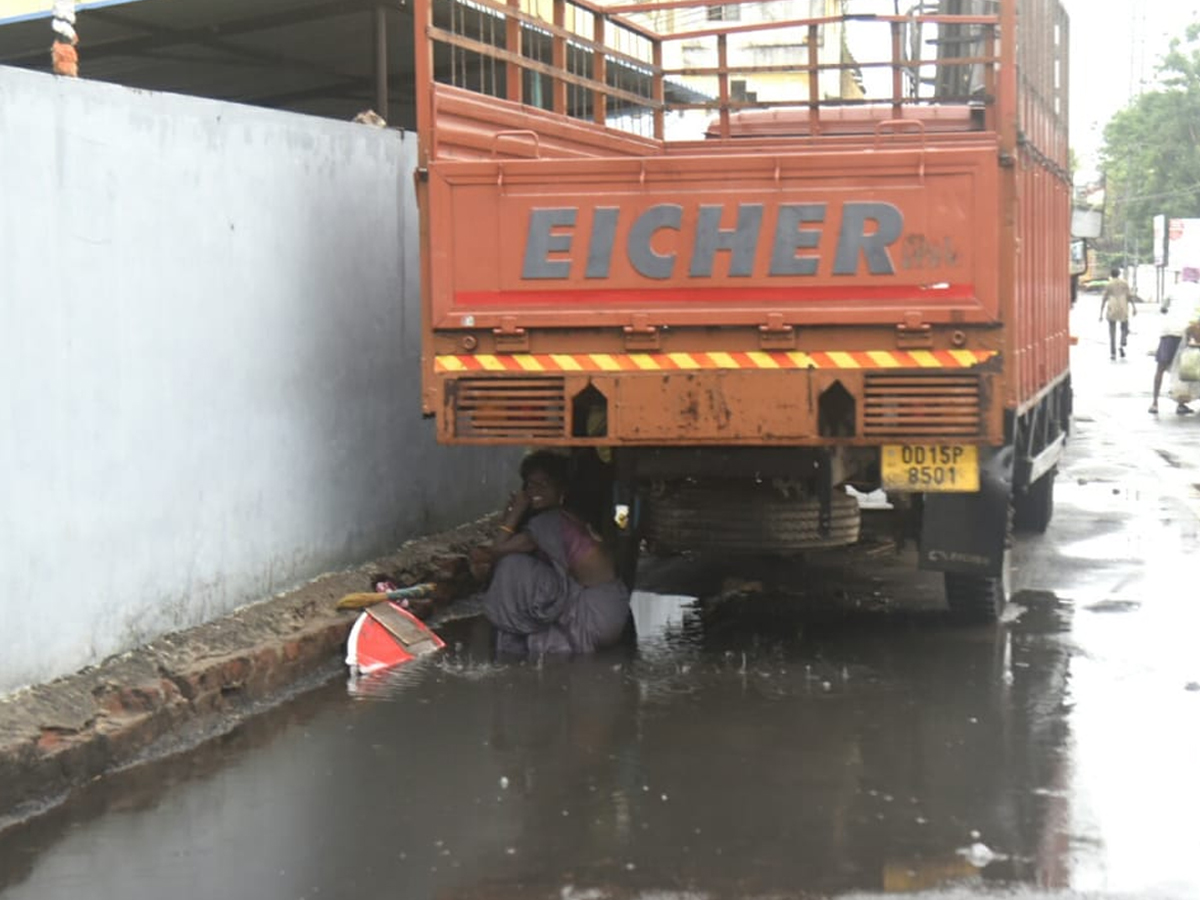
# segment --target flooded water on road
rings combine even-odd
[[[800,614],[788,599],[762,592],[703,607],[692,597],[640,593],[634,598],[641,640],[636,655],[498,666],[487,661],[486,636],[464,631],[445,657],[367,681],[333,684],[188,757],[122,775],[1,843],[3,898],[116,897],[306,898],[386,895],[409,898],[637,897],[647,891],[700,892],[697,896],[749,897],[926,887],[949,881],[1063,884],[1068,863],[1062,844],[1068,804],[1067,652],[1059,640],[1068,611],[1051,596],[1026,597],[1027,613],[1008,631],[952,629],[933,614]]]

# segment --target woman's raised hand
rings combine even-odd
[[[511,494],[505,511],[519,517],[524,515],[529,508],[531,501],[527,492],[523,489],[519,489]]]

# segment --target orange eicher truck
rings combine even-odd
[[[848,545],[859,540],[860,494],[881,488],[918,542],[921,567],[943,571],[950,608],[969,620],[994,620],[1005,602],[1005,571],[1013,527],[1044,531],[1051,516],[1054,479],[1071,418],[1068,352],[1070,201],[1067,131],[1067,18],[1057,0],[945,0],[907,3],[825,0],[697,4],[690,0],[602,3],[591,0],[416,0],[416,71],[423,290],[423,404],[444,443],[553,446],[573,455],[578,481],[572,493],[613,529],[627,575],[642,544],[664,551],[719,549],[789,552]]]

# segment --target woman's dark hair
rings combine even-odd
[[[523,482],[527,480],[532,473],[539,472],[549,477],[560,490],[565,490],[569,479],[569,461],[566,457],[552,451],[540,450],[527,454],[521,462],[519,473]]]

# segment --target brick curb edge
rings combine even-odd
[[[238,610],[215,621],[180,631],[65,677],[0,697],[0,831],[32,818],[65,800],[74,789],[118,769],[185,750],[231,729],[244,718],[280,702],[309,680],[318,685],[340,671],[345,641],[357,614],[335,610],[334,603],[345,593],[366,590],[371,572],[407,573],[411,581],[428,579],[444,564],[485,539],[488,519],[408,542],[392,554],[341,572],[322,575],[297,589]]]

